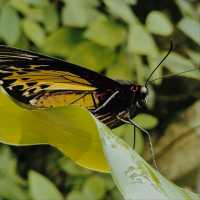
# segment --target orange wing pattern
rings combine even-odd
[[[86,80],[77,75],[68,72],[48,70],[41,70],[40,68],[45,66],[37,65],[30,65],[28,69],[18,66],[19,67],[13,66],[7,67],[7,69],[0,69],[1,79],[4,84],[7,85],[6,90],[10,93],[14,92],[19,94],[23,99],[29,99],[29,101],[23,103],[27,103],[32,106],[40,108],[55,107],[62,106],[70,104],[75,104],[79,105],[84,106],[89,109],[95,109],[94,100],[95,99],[96,106],[98,104],[98,100],[95,96],[94,91],[97,89],[94,87]]]

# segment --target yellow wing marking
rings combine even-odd
[[[91,90],[91,91],[96,89],[95,87],[87,86],[75,83],[57,83],[52,85],[50,82],[44,82],[41,84],[47,84],[51,85],[46,89],[51,90],[81,90],[85,91],[84,90],[86,91]]]
[[[73,93],[69,94],[70,93],[65,94],[64,92],[58,92],[56,93],[47,93],[43,95],[38,99],[32,99],[30,103],[36,107],[42,108],[55,107],[65,106],[70,104],[77,105],[85,107],[89,109],[94,109],[96,103],[96,105],[100,103],[99,102],[98,98],[94,97],[94,100],[91,93],[90,94],[84,93],[86,94],[77,94]],[[95,100],[95,103],[94,102]]]
[[[41,66],[34,65],[30,65],[30,67],[25,69],[22,67],[18,67],[12,66],[9,68],[13,71],[2,71],[5,73],[11,72],[12,74],[5,77],[4,76],[4,80],[13,80],[13,82],[9,84],[9,89],[11,90],[16,86],[21,86],[21,91],[25,91],[21,94],[27,97],[30,95],[36,94],[42,90],[50,91],[57,90],[69,90],[88,91],[92,91],[96,89],[96,88],[92,86],[90,82],[76,75],[69,72],[62,71],[44,70],[38,69],[36,68]],[[46,86],[45,88],[41,87],[45,85]],[[35,84],[30,84],[33,83]]]

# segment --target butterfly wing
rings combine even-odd
[[[100,91],[110,91],[114,89],[122,87],[118,82],[112,80],[100,74],[62,60],[49,57],[27,51],[17,49],[4,46],[0,46],[0,78],[3,87],[9,95],[19,102],[34,108],[41,108],[56,107],[71,104],[75,104],[83,106],[89,109],[94,109],[102,104],[96,95]]]

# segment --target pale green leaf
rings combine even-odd
[[[136,23],[132,23],[130,26],[130,28],[128,38],[128,51],[134,53],[142,55],[148,55],[154,57],[158,55],[158,49],[150,33],[140,24]]]
[[[84,35],[85,35],[86,38],[100,45],[112,48],[114,48],[118,45],[119,45],[125,40],[126,32],[125,27],[116,23],[112,20],[109,19],[104,16],[102,16],[92,22],[90,24]]]
[[[174,74],[179,73],[193,69],[195,69],[194,63],[190,61],[192,60],[186,58],[179,54],[174,52],[172,52],[169,57],[165,60],[165,66]],[[197,69],[196,71],[186,72],[188,73],[183,73],[182,76],[190,77],[192,78],[199,79],[200,75],[200,73]]]
[[[178,28],[187,36],[191,39],[197,44],[200,46],[200,25],[199,21],[196,20],[188,17],[184,17],[178,24]]]
[[[0,18],[0,34],[3,40],[4,38],[5,42],[9,44],[10,45],[14,45],[20,37],[21,31],[20,19],[17,13],[12,7],[8,6],[4,6],[1,11]]]
[[[192,2],[187,0],[175,0],[176,3],[184,16],[186,15],[190,16],[194,16],[195,9],[194,8],[192,5]]]
[[[171,70],[173,70],[179,72],[184,71],[184,69],[189,69],[195,66],[193,64],[190,60],[179,54],[174,52],[171,52],[169,57],[166,59],[164,64]]]
[[[80,3],[82,7],[96,7],[100,5],[100,4],[99,0],[83,0],[85,1],[78,0],[80,1],[76,1]],[[62,0],[67,4],[73,3],[74,0]]]
[[[74,0],[72,1],[67,1],[66,4],[62,10],[62,21],[64,25],[75,27],[84,27],[87,25],[96,18],[99,14],[97,10],[95,9],[96,3],[95,5],[91,4],[91,1]]]
[[[143,113],[139,114],[134,118],[134,121],[138,123],[139,125],[140,123],[140,126],[147,129],[151,129],[156,127],[158,123],[158,119],[155,117],[151,115]]]
[[[49,180],[45,177],[38,173],[34,171],[30,171],[28,180],[29,180],[30,193],[33,199],[34,200],[63,200],[63,198],[61,194],[54,184]]]
[[[173,31],[173,26],[171,22],[167,16],[163,13],[159,11],[153,11],[149,13],[146,20],[146,26],[149,31],[150,32],[154,34],[165,36],[171,35]]]
[[[103,124],[97,121],[97,125],[99,129],[99,133],[102,140],[102,143],[105,154],[111,169],[111,173],[116,184],[124,198],[124,199],[129,200],[127,199],[135,200],[139,199],[146,200],[152,199],[173,200],[181,199],[182,200],[187,200],[200,199],[199,195],[189,192],[188,192],[177,186],[172,183],[163,177],[159,172],[155,170],[148,164],[130,147],[122,140],[116,136],[112,134],[111,130],[109,129]]]
[[[103,47],[94,43],[87,41],[83,41],[85,42],[82,42],[73,49],[68,58],[70,58],[68,60],[73,63],[86,67],[95,71],[100,71],[105,68],[109,66],[113,63],[115,56],[114,51],[105,47]]]
[[[104,0],[104,2],[107,7],[109,12],[114,16],[123,20],[127,23],[130,24],[136,21],[137,21],[137,20],[131,9],[127,3],[126,1],[118,0]]]
[[[24,19],[23,22],[23,28],[24,32],[28,39],[30,39],[36,46],[41,47],[43,44],[45,40],[45,33],[43,28],[36,22],[32,20],[28,19]]]

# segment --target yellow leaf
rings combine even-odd
[[[65,155],[69,157],[78,164],[84,167],[95,170],[105,172],[110,171],[102,149],[101,142],[99,138],[98,130],[94,119],[90,113],[86,109],[75,106],[69,106],[60,108],[45,110],[32,110],[23,108],[13,102],[5,92],[1,90],[0,93],[0,142],[13,145],[25,145],[48,144],[54,146],[64,153]]]

